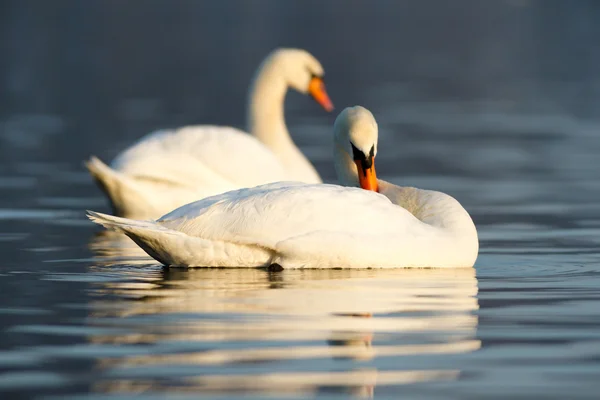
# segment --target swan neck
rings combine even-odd
[[[289,133],[286,126],[284,115],[284,101],[288,86],[277,65],[272,63],[268,63],[259,69],[250,88],[247,115],[247,130],[260,141],[277,153],[280,147],[293,146]]]
[[[289,133],[285,122],[284,111],[284,101],[288,88],[288,84],[283,74],[283,67],[271,59],[267,59],[259,69],[250,88],[247,112],[247,130],[258,140],[273,152],[287,172],[289,179],[312,183],[322,182],[319,175],[311,164],[294,143]]]
[[[354,187],[359,187],[359,180],[356,165],[348,153],[343,147],[336,143],[334,146],[334,165],[339,184],[343,186]]]

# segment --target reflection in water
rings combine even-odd
[[[157,262],[149,256],[129,238],[123,234],[116,232],[107,230],[103,230],[95,233],[89,241],[88,246],[93,253],[99,265],[103,266],[132,265],[139,265],[156,264]]]
[[[275,273],[254,269],[193,269],[187,270],[146,267],[133,274],[129,268],[121,280],[103,281],[95,286],[95,299],[90,308],[89,323],[94,326],[120,328],[120,334],[91,334],[89,341],[98,345],[118,345],[125,349],[122,355],[99,358],[98,367],[108,377],[94,387],[97,392],[126,392],[175,390],[208,393],[250,392],[260,394],[308,394],[323,391],[334,391],[372,397],[375,388],[426,381],[457,379],[461,371],[452,360],[453,355],[478,350],[481,344],[476,338],[477,282],[474,269],[445,270],[304,270]],[[101,264],[107,264],[123,250],[130,255],[125,246],[102,252],[96,247],[96,254]],[[107,268],[95,265],[91,272],[106,272]]]

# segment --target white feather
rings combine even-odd
[[[477,257],[478,249],[477,231],[470,216],[457,200],[444,193],[407,187],[401,187],[379,180],[379,193],[358,188],[333,185],[280,182],[232,191],[200,200],[181,207],[152,222],[143,222],[91,213],[90,219],[109,228],[123,231],[154,258],[167,265],[203,266],[257,267],[277,263],[286,268],[361,268],[434,267],[441,268],[472,267]],[[372,139],[376,144],[377,126],[368,119],[374,119],[370,113],[341,113],[339,118],[351,118],[343,123],[336,123],[336,158],[346,160],[350,155],[343,153],[341,138],[349,139],[348,134],[337,130],[346,130]],[[355,169],[340,175],[340,181],[349,186],[357,185],[356,167],[350,162],[339,162],[336,166]],[[361,129],[352,130],[357,122]]]

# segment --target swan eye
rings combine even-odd
[[[324,76],[322,75],[318,75],[313,72],[309,70],[308,71],[309,75],[311,76],[311,80],[315,78],[317,78],[321,80],[322,81],[324,80]]]

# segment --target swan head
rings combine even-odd
[[[368,190],[378,191],[378,183],[375,170],[375,165],[374,161],[377,153],[378,131],[378,126],[374,117],[370,111],[361,106],[346,107],[337,117],[334,124],[334,138],[336,146],[346,153],[355,164],[358,177],[358,185],[362,188]]]
[[[273,51],[267,59],[267,63],[276,66],[288,86],[303,94],[308,94],[327,111],[332,111],[334,107],[327,93],[323,79],[324,75],[324,69],[318,60],[308,52],[302,49],[282,48]]]

